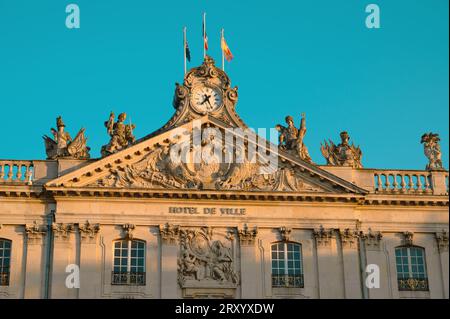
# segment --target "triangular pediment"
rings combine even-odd
[[[203,191],[207,190],[222,191],[314,193],[341,194],[364,194],[366,191],[326,171],[291,154],[279,151],[276,145],[271,144],[250,131],[244,131],[234,128],[210,115],[205,116],[145,139],[129,147],[48,182],[45,186],[49,188],[78,189],[112,189],[175,190]],[[210,132],[220,132],[221,137],[211,138],[215,133]],[[196,144],[201,145],[199,153],[194,151]],[[243,139],[243,144],[238,143],[239,138]],[[200,143],[194,143],[197,137]]]

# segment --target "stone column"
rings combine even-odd
[[[100,230],[99,224],[90,224],[88,220],[84,225],[79,225],[80,243],[80,281],[79,298],[86,299],[101,298],[101,289],[102,282],[101,278],[102,274],[101,263],[99,256],[100,241],[98,233]],[[104,274],[108,276],[112,274]]]
[[[27,246],[26,257],[26,270],[25,279],[24,298],[35,299],[44,298],[45,280],[45,257],[46,253],[45,248],[45,243],[47,232],[47,225],[38,225],[35,220],[34,224],[25,226],[25,230]]]
[[[449,240],[448,233],[445,229],[442,233],[436,233],[436,238],[438,246],[440,258],[442,275],[444,294],[444,298],[447,299],[449,298],[449,259],[448,244]]]
[[[320,229],[314,231],[313,234],[316,241],[318,265],[319,291],[319,295],[321,299],[338,298],[344,298],[344,291],[341,260],[340,262],[336,241],[332,229],[325,230],[321,225]]]
[[[359,232],[355,230],[345,229],[344,231],[340,231],[340,235],[342,250],[343,262],[344,274],[344,278],[345,298],[350,299],[362,299],[361,280],[361,273],[359,255],[358,246],[359,236]]]
[[[166,223],[165,225],[160,225],[160,234],[161,256],[161,274],[160,278],[161,282],[161,298],[166,299],[178,298],[178,255],[179,233],[179,226]]]
[[[381,299],[392,298],[392,290],[390,284],[388,273],[389,266],[387,263],[386,256],[382,248],[382,236],[381,232],[374,232],[369,228],[368,232],[362,235],[366,253],[366,265],[374,264],[379,267],[380,281],[380,288],[368,288],[369,299]],[[362,279],[364,284],[366,284],[366,280],[368,273],[367,274],[364,269],[365,276]]]
[[[51,285],[50,298],[62,299],[69,298],[77,298],[78,293],[76,288],[68,288],[66,285],[66,277],[71,274],[66,272],[66,267],[70,264],[75,264],[75,256],[76,242],[74,232],[74,224],[69,224],[55,223],[52,225],[53,239],[53,246],[52,269],[51,277],[52,275]]]
[[[256,238],[258,231],[256,225],[251,231],[245,223],[242,229],[238,229],[239,240],[240,242],[241,264],[241,298],[246,299],[253,299],[262,298],[262,293],[260,285],[260,279],[262,274],[260,272],[260,265],[257,259],[257,252],[255,244]]]

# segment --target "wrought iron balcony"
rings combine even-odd
[[[0,286],[9,286],[10,277],[10,273],[8,272],[0,272]]]
[[[427,291],[429,290],[428,283],[428,279],[426,278],[417,278],[412,277],[408,278],[398,278],[398,287],[399,291]]]
[[[121,285],[140,286],[144,286],[146,283],[146,273],[144,272],[118,272],[112,271],[112,277],[111,284],[114,285]]]
[[[272,275],[272,287],[277,288],[303,288],[304,286],[304,276],[302,275]]]

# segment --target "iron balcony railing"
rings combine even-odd
[[[9,284],[10,279],[10,275],[9,271],[6,272],[2,271],[4,272],[0,272],[0,286],[8,286]]]
[[[295,288],[303,288],[304,286],[304,278],[303,274],[299,274],[301,275],[272,275],[272,287]]]
[[[146,273],[144,272],[118,272],[112,271],[112,279],[111,281],[112,285],[119,285],[144,286],[146,283]]]
[[[428,279],[426,278],[420,278],[411,277],[407,278],[398,278],[398,287],[399,291],[427,291],[429,290],[428,283]]]

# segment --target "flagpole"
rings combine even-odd
[[[221,34],[221,43],[222,59],[222,68],[224,72],[225,70],[225,64],[224,51],[222,45],[224,38],[224,30],[222,27]]]
[[[206,13],[203,13],[203,44],[204,58],[206,58],[206,49],[205,45],[206,31]]]
[[[183,32],[183,44],[184,60],[184,74],[186,74],[187,70],[186,53],[186,27],[184,27]]]

